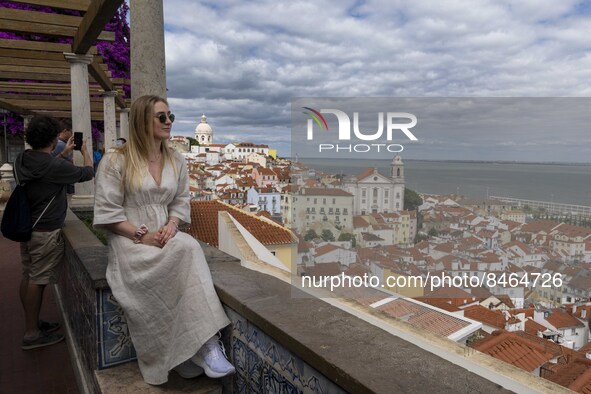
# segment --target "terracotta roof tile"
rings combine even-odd
[[[365,273],[366,274],[370,275],[370,271],[369,268],[361,264],[353,264],[345,271],[345,275],[352,276],[358,276],[363,277]]]
[[[296,237],[287,229],[277,224],[245,212],[230,205],[217,200],[212,201],[191,201],[191,226],[189,232],[193,237],[213,246],[218,247],[219,243],[218,236],[218,211],[227,211],[259,241],[264,245],[285,244],[295,243]]]
[[[322,263],[307,267],[305,269],[306,274],[313,277],[336,276],[341,274],[341,269],[339,263],[335,262],[330,262],[328,263]]]
[[[353,224],[354,228],[365,228],[369,226],[369,223],[361,216],[354,216],[353,219]]]
[[[414,326],[431,332],[446,337],[469,325],[467,321],[449,315],[423,305],[400,298],[376,308],[376,309],[389,315],[405,321]]]
[[[331,252],[335,250],[342,249],[339,246],[332,244],[329,243],[315,249],[315,256],[320,256]]]
[[[525,329],[524,331],[528,334],[537,336],[539,331],[540,332],[545,332],[548,328],[538,323],[533,320],[528,318],[525,322]]]
[[[584,327],[584,324],[577,319],[571,315],[559,309],[553,309],[546,319],[550,324],[558,329],[564,328],[579,327]]]
[[[573,359],[569,359],[567,363],[559,363],[548,367],[548,372],[544,373],[543,377],[553,382],[568,388],[576,392],[583,393],[591,393],[591,360],[581,357]]]
[[[553,358],[553,355],[545,351],[536,343],[529,341],[528,339],[511,332],[504,332],[498,335],[494,335],[487,339],[479,342],[475,345],[475,349],[529,372],[532,372]]]
[[[501,311],[491,310],[480,305],[474,305],[464,309],[464,316],[478,321],[493,327],[504,329],[506,322],[505,317]]]
[[[369,168],[368,168],[363,171],[356,176],[357,180],[362,180],[367,177],[373,174],[376,169],[373,167]]]
[[[535,233],[544,232],[548,234],[557,226],[560,225],[560,222],[549,220],[539,220],[532,222],[528,223],[522,226],[520,230],[527,233]]]

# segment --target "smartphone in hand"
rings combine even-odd
[[[81,132],[74,132],[74,149],[80,151],[82,147],[83,139],[83,133]]]

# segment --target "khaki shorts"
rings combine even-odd
[[[61,229],[45,232],[33,231],[32,236],[30,241],[21,243],[21,255],[23,267],[23,276],[29,279],[29,283],[41,285],[52,284],[56,283],[58,279],[58,271],[64,256],[64,241],[62,235]]]

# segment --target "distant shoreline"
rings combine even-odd
[[[495,164],[513,164],[536,165],[549,165],[572,166],[591,166],[591,162],[541,162],[519,161],[486,160],[478,160],[438,159],[403,159],[403,162],[431,162],[438,163],[472,163]],[[372,159],[360,159],[346,158],[348,159],[332,158],[308,157],[306,158],[298,158],[298,161],[305,162],[308,160],[318,161],[316,160],[325,160],[328,162],[332,160],[364,161],[373,160],[391,161],[391,159],[378,159],[380,158]],[[292,160],[290,157],[284,157],[285,159]]]

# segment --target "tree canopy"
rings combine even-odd
[[[414,191],[408,188],[405,189],[404,198],[404,209],[407,210],[416,210],[419,206],[423,204],[423,201],[421,197]]]

